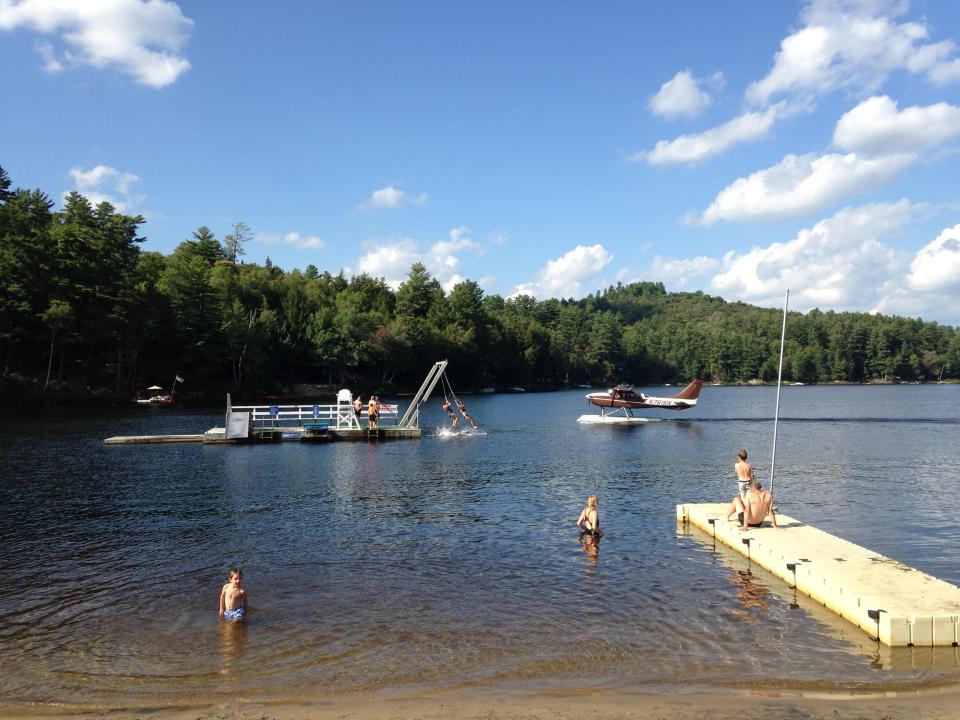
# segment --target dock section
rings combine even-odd
[[[376,417],[368,415],[367,427],[362,425],[363,410],[355,408],[353,395],[349,389],[341,389],[337,394],[337,404],[233,406],[230,394],[226,395],[226,409],[224,427],[216,427],[197,435],[120,436],[105,439],[105,444],[143,444],[189,442],[201,442],[205,444],[239,444],[290,441],[309,443],[324,443],[334,441],[369,441],[419,439],[422,435],[419,425],[419,412],[445,371],[448,363],[445,359],[433,365],[401,418],[398,405],[384,403],[377,405]]]
[[[417,428],[404,428],[397,426],[386,426],[373,430],[366,428],[330,428],[321,433],[314,433],[297,426],[279,427],[253,431],[249,438],[228,438],[224,428],[212,428],[200,436],[204,444],[241,444],[253,442],[320,442],[416,439],[421,438],[421,430]]]
[[[175,434],[173,435],[126,436],[115,436],[104,439],[104,443],[112,445],[117,444],[156,444],[179,443],[200,443],[205,441],[205,434]]]
[[[960,588],[889,558],[778,513],[779,530],[768,525],[742,533],[736,520],[726,521],[727,504],[681,504],[676,507],[677,521],[694,525],[740,553],[797,589],[889,646],[957,646],[960,641]]]

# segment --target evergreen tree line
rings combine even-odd
[[[416,389],[432,362],[446,357],[457,389],[514,386],[542,389],[584,384],[687,382],[696,376],[715,383],[776,380],[782,312],[728,301],[701,293],[667,293],[661,282],[622,283],[576,301],[486,295],[475,281],[461,281],[448,294],[419,262],[395,292],[379,278],[321,272],[314,266],[286,272],[271,264],[244,263],[241,256],[250,231],[240,222],[221,241],[203,226],[168,255],[140,250],[142,217],[123,215],[106,201],[95,206],[77,192],[66,196],[62,211],[40,190],[12,189],[8,174],[0,167],[0,349],[3,353],[0,389],[6,399],[71,394],[125,397],[149,384],[172,385],[176,373],[188,379],[178,390],[213,396],[230,389],[240,397],[282,391],[297,383],[325,383],[368,392]],[[960,377],[960,334],[954,327],[900,317],[814,310],[789,316],[783,379],[802,382],[932,381]]]

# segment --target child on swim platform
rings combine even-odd
[[[240,620],[244,617],[247,606],[247,593],[241,586],[243,576],[242,571],[236,568],[231,568],[228,581],[222,588],[219,603],[219,616],[226,620],[235,621]]]

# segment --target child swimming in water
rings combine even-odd
[[[241,570],[232,567],[229,574],[228,582],[222,587],[219,603],[219,616],[226,620],[234,621],[243,619],[247,606],[247,593],[241,586],[243,574]]]

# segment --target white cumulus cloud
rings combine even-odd
[[[803,26],[783,40],[769,73],[747,89],[747,99],[762,106],[776,97],[790,96],[811,98],[845,88],[856,92],[871,91],[879,87],[893,71],[902,70],[912,73],[925,73],[930,81],[939,84],[957,79],[955,47],[951,41],[927,42],[929,31],[924,21],[898,21],[907,9],[907,4],[896,0],[815,0],[806,7],[801,17]]]
[[[758,140],[768,134],[775,122],[801,111],[813,111],[818,97],[842,90],[857,95],[874,92],[896,71],[925,75],[933,85],[942,85],[960,81],[960,58],[953,40],[931,42],[925,21],[900,21],[909,6],[900,0],[812,0],[801,13],[801,27],[783,39],[768,75],[749,85],[745,93],[747,101],[758,110],[744,113],[723,124],[705,131],[657,142],[652,150],[635,153],[628,160],[654,164],[691,163],[716,155],[739,143]],[[702,92],[687,70],[687,76],[678,75],[660,89],[668,99],[672,89],[678,98],[676,107],[682,107],[681,99],[686,98],[691,107],[696,107],[696,92]]]
[[[326,248],[326,242],[320,237],[313,235],[303,235],[295,230],[284,234],[258,233],[254,236],[254,241],[268,245],[285,245],[300,249],[314,249],[321,250]]]
[[[68,66],[85,65],[101,68],[113,67],[130,76],[138,83],[157,88],[173,84],[191,65],[181,54],[193,22],[183,15],[179,6],[169,0],[0,0],[0,30],[28,29],[41,34],[55,36],[66,49],[58,50],[51,42],[40,42],[35,46],[49,72],[59,72]]]
[[[70,169],[70,175],[73,181],[73,189],[83,195],[94,205],[108,201],[118,212],[128,214],[132,212],[145,200],[145,196],[135,191],[140,179],[137,175],[100,164],[88,170],[77,167]]]
[[[707,225],[720,221],[753,221],[782,219],[816,211],[840,199],[854,195],[887,181],[917,158],[914,154],[902,153],[876,158],[864,157],[854,153],[811,155],[788,155],[777,165],[738,179],[722,190],[708,208],[694,221]]]
[[[375,245],[357,260],[355,273],[351,268],[346,268],[347,274],[364,274],[383,279],[392,289],[396,290],[406,278],[412,265],[417,262],[422,262],[422,257],[413,239],[406,238],[397,241]]]
[[[429,197],[425,192],[414,196],[392,186],[374,190],[364,202],[360,204],[359,209],[369,211],[399,208],[409,204],[419,205],[428,201]]]
[[[791,305],[800,311],[812,308],[867,311],[873,309],[895,285],[904,264],[904,257],[880,241],[902,230],[917,212],[917,207],[905,200],[896,203],[867,205],[855,208],[846,208],[808,229],[801,230],[794,239],[753,249],[745,253],[728,252],[723,258],[721,271],[710,280],[709,289],[729,300],[735,299],[766,306],[776,306],[782,302],[784,289],[791,288]]]
[[[365,273],[373,277],[383,278],[388,285],[395,289],[406,280],[412,265],[417,262],[422,263],[430,274],[449,292],[457,283],[463,281],[464,277],[460,272],[461,255],[466,252],[478,255],[484,254],[485,248],[471,239],[467,228],[457,227],[449,231],[448,238],[423,247],[410,238],[376,244],[357,260],[355,268],[344,268],[348,275]]]
[[[912,261],[907,279],[910,289],[921,291],[939,291],[960,289],[960,223],[942,231],[938,237],[920,249]]]
[[[673,288],[682,290],[691,285],[695,279],[711,275],[721,268],[721,259],[705,256],[698,256],[693,258],[683,259],[664,258],[658,255],[654,257],[649,270],[644,276],[653,278]]]
[[[912,106],[899,111],[897,103],[887,96],[874,96],[862,102],[842,116],[835,127],[833,140],[836,145],[849,151],[876,155],[900,152],[914,152],[933,147],[960,135],[960,108],[943,102],[928,106]]]
[[[649,104],[651,111],[656,115],[668,118],[682,116],[693,117],[697,115],[712,103],[712,96],[701,87],[703,81],[695,78],[689,70],[684,70],[677,73],[673,78],[662,85],[659,90],[651,99]],[[722,83],[722,75],[718,73],[712,80],[713,83]]]
[[[539,298],[581,297],[583,293],[583,283],[588,280],[595,279],[609,264],[614,257],[600,244],[589,246],[580,245],[558,258],[548,261],[546,265],[538,274],[535,280],[517,286],[509,296],[530,295]]]
[[[633,161],[645,160],[652,165],[684,163],[694,163],[716,155],[739,143],[753,141],[766,136],[776,120],[781,107],[775,106],[760,112],[747,112],[721,125],[697,134],[682,135],[672,140],[662,140],[657,142],[652,150],[635,154],[629,159]]]

